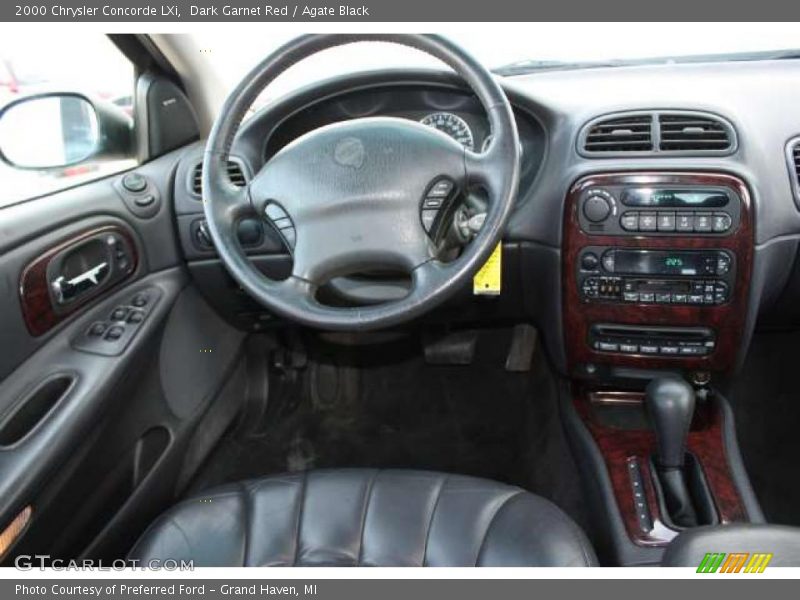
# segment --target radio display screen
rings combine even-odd
[[[614,259],[615,265],[613,270],[617,273],[675,275],[686,275],[690,276],[704,274],[704,267],[707,257],[705,253],[692,252],[642,251],[634,251],[616,250]]]
[[[625,189],[621,196],[622,203],[628,206],[663,208],[716,208],[726,206],[729,201],[728,195],[722,191],[708,191],[649,188]]]

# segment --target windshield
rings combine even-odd
[[[453,26],[444,30],[443,34],[465,48],[486,66],[510,73],[530,70],[589,67],[597,64],[613,66],[623,61],[663,62],[668,59],[696,56],[715,61],[762,59],[772,57],[761,53],[788,55],[799,53],[800,44],[796,24],[710,23],[528,23],[504,24],[482,23]],[[441,67],[440,63],[417,52],[387,44],[357,44],[324,52],[295,66],[273,84],[257,102],[256,107],[295,88],[330,77],[362,70],[398,67]],[[224,27],[192,36],[194,44],[228,92],[261,59],[271,51],[294,37],[296,33],[277,33]]]

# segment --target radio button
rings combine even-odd
[[[626,302],[638,302],[639,300],[639,294],[634,292],[625,292],[623,297]]]
[[[656,294],[656,302],[659,303],[665,304],[666,303],[671,303],[671,295],[667,293],[658,293],[660,294]]]
[[[598,350],[609,352],[615,352],[619,351],[619,346],[615,343],[601,342],[597,342],[596,346]]]
[[[724,275],[729,272],[731,263],[730,258],[727,254],[720,253],[717,261],[716,270],[716,274],[720,275]]]
[[[675,303],[686,303],[687,301],[687,295],[685,294],[672,294],[672,302]]]
[[[688,295],[688,303],[691,304],[702,304],[703,302],[703,295],[701,294],[692,294]]]
[[[696,214],[694,217],[694,228],[695,232],[712,232],[712,218],[710,214],[706,214]]]
[[[660,349],[660,353],[663,354],[671,355],[678,354],[679,350],[680,349],[676,346],[662,346]]]
[[[679,232],[694,232],[694,222],[692,214],[686,214],[678,213],[676,217],[676,230]]]
[[[640,350],[639,349],[637,345],[629,344],[620,344],[620,351],[626,353],[636,353]]]
[[[652,293],[640,293],[639,295],[641,303],[642,302],[654,302],[654,294]]]
[[[658,346],[645,345],[641,345],[639,349],[641,354],[658,354],[659,350]]]
[[[639,214],[639,231],[657,231],[657,221],[655,213],[647,213],[643,212]]]
[[[623,229],[629,231],[638,231],[639,227],[639,216],[637,212],[626,212],[621,216],[620,220],[620,224]]]
[[[602,259],[602,265],[604,270],[613,273],[615,268],[615,257],[613,251],[608,251],[603,254]]]
[[[713,222],[712,227],[714,232],[720,233],[725,232],[729,230],[732,224],[732,220],[730,215],[726,213],[714,213],[713,218]]]
[[[676,218],[675,213],[671,212],[659,212],[657,219],[657,227],[658,231],[662,231],[669,232],[675,231],[676,227]]]

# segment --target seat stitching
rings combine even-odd
[[[305,502],[308,476],[308,472],[306,470],[303,475],[297,515],[295,531],[295,539],[294,558],[291,566],[296,566],[299,552],[299,540],[302,516]]]
[[[489,532],[497,516],[507,505],[511,500],[525,493],[523,490],[519,490],[510,495],[498,506],[488,523],[482,537],[478,552],[476,556],[474,567],[477,567],[482,553],[484,549]]]
[[[361,566],[361,562],[363,554],[364,538],[366,519],[369,508],[372,498],[372,493],[374,484],[380,471],[381,470],[376,469],[371,477],[365,492],[365,497],[364,508],[361,522],[360,537],[359,550],[356,563],[357,566]]]
[[[441,498],[443,490],[450,477],[449,474],[442,477],[441,481],[434,504],[432,508],[430,517],[428,522],[425,541],[423,549],[422,566],[426,566],[427,560],[427,551],[433,520]]]

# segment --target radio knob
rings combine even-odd
[[[592,222],[598,223],[607,219],[611,211],[611,206],[606,198],[597,194],[593,194],[586,198],[583,204],[583,212],[586,218]]]
[[[596,254],[589,252],[581,256],[581,265],[583,269],[588,271],[592,271],[596,270],[599,264],[599,260]]]

